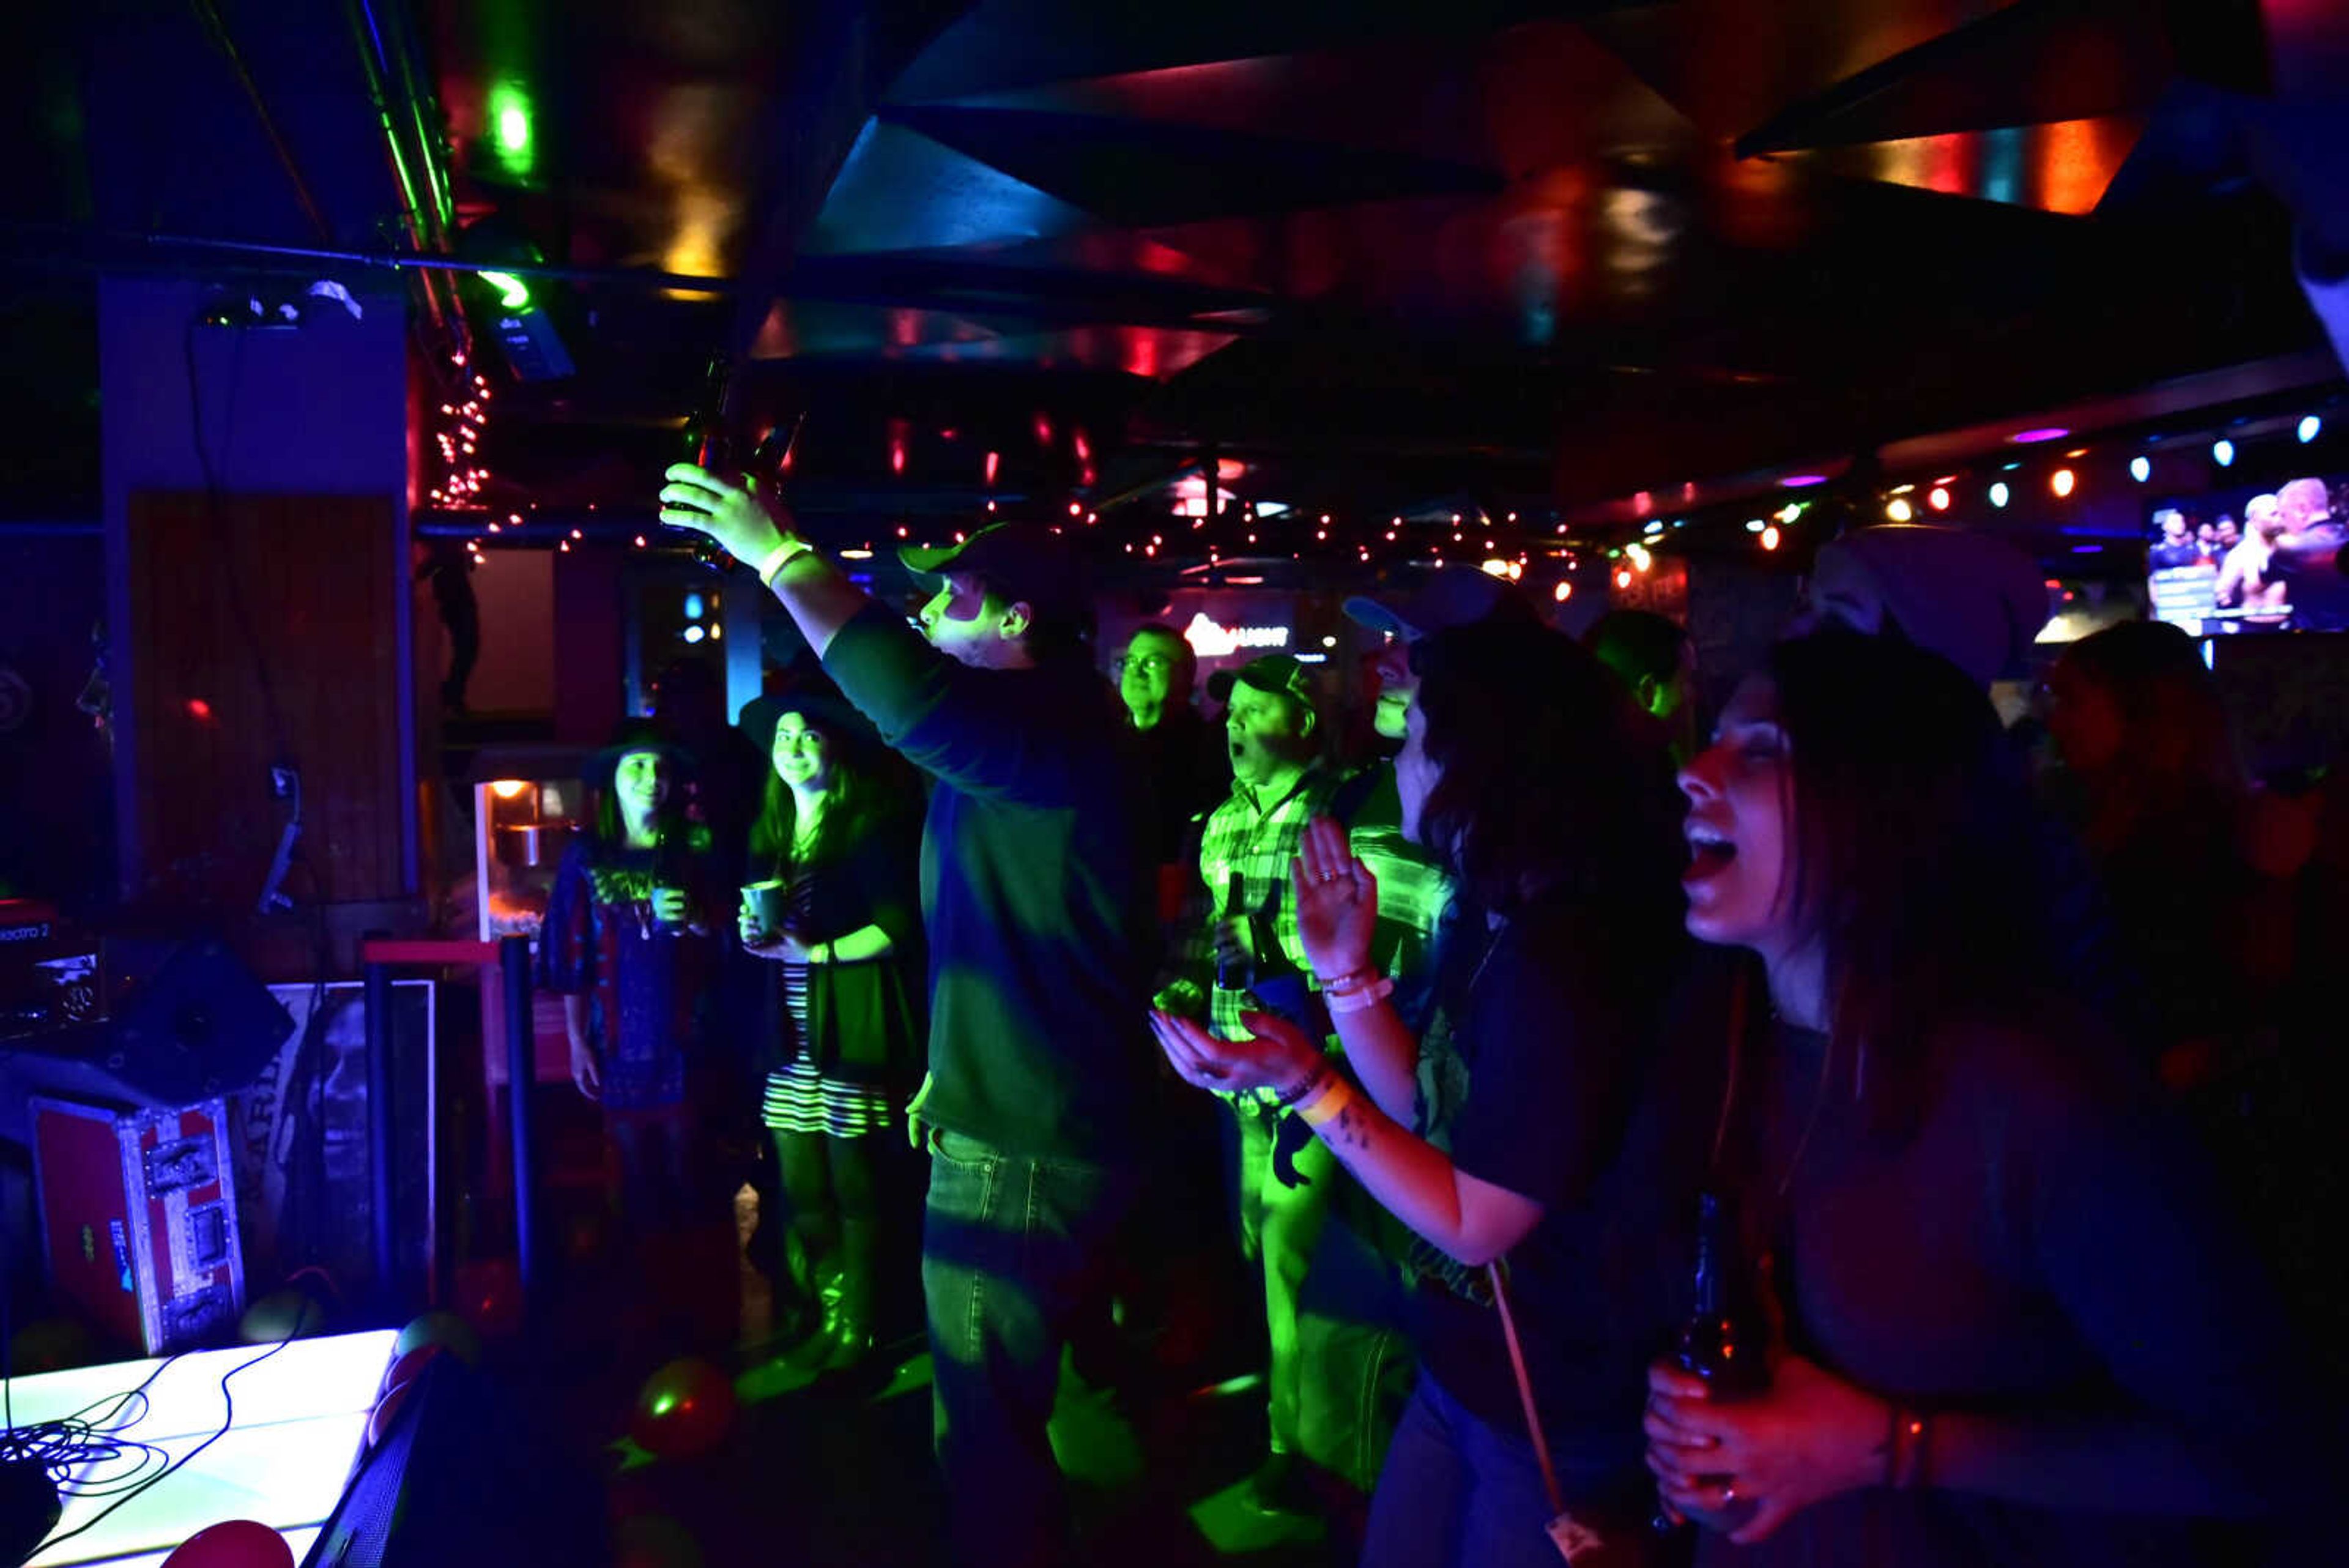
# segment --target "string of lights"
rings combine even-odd
[[[440,383],[433,440],[438,472],[427,490],[433,507],[452,511],[469,511],[481,507],[481,492],[490,476],[479,452],[492,392],[486,378],[471,366],[462,350],[450,354],[446,372],[438,378]]]
[[[2238,419],[2217,434],[2091,438],[2088,445],[2057,448],[2073,431],[2054,425],[2020,431],[2006,438],[2013,446],[2048,449],[1892,482],[1864,461],[1841,475],[1797,472],[1762,482],[1764,491],[1627,524],[1566,519],[1557,512],[1438,506],[1366,515],[1237,496],[1219,479],[1212,497],[1203,479],[1098,504],[1081,490],[1043,508],[1056,532],[1102,533],[1101,553],[1164,566],[1221,568],[1247,563],[1318,561],[1365,570],[1465,563],[1517,581],[1529,571],[1570,573],[1602,559],[1622,587],[1652,570],[1658,555],[1748,550],[1796,561],[1839,529],[1878,521],[1994,524],[1995,514],[2035,508],[2040,518],[2062,527],[2066,508],[2111,500],[2121,485],[2203,488],[2212,470],[2230,470],[2243,441],[2315,442],[2326,428],[2321,413],[2287,414],[2273,431]],[[943,517],[847,525],[810,518],[811,530],[852,562],[866,560],[883,545],[961,543],[968,531]],[[474,461],[483,405],[472,400],[443,406],[460,427],[440,436],[451,482],[435,491],[476,498],[483,474]],[[476,555],[492,543],[569,549],[588,535],[577,525],[549,530],[532,505],[486,523],[468,543]],[[647,526],[631,509],[595,531],[650,552],[683,550],[686,544],[670,531]],[[994,485],[1000,454],[988,451],[985,483]],[[1106,520],[1100,505],[1123,504]],[[996,514],[998,500],[985,500],[983,513]],[[1791,492],[1771,506],[1769,491]]]

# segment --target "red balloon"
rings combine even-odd
[[[664,1365],[646,1381],[632,1415],[630,1435],[641,1448],[662,1457],[687,1458],[709,1452],[724,1440],[738,1407],[732,1385],[722,1371],[704,1360],[687,1356]]]
[[[212,1525],[186,1539],[165,1561],[164,1568],[294,1568],[295,1559],[289,1545],[274,1528],[251,1520],[237,1520]]]
[[[445,1345],[436,1343],[419,1346],[398,1355],[387,1370],[378,1392],[386,1394],[411,1381],[419,1375],[426,1365],[437,1356],[448,1353]]]
[[[378,1443],[417,1386],[412,1378],[393,1386],[379,1398],[369,1417],[367,1428],[367,1444],[370,1449]]]

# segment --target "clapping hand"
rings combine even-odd
[[[1252,1033],[1248,1038],[1229,1040],[1217,1036],[1201,1022],[1154,1010],[1150,1016],[1154,1033],[1177,1075],[1195,1086],[1216,1092],[1233,1093],[1261,1088],[1287,1089],[1308,1079],[1324,1059],[1321,1046],[1294,1024],[1276,1015],[1257,1011],[1242,1013],[1242,1022]]]
[[[1317,975],[1332,979],[1368,968],[1378,909],[1377,878],[1351,851],[1346,829],[1332,818],[1318,815],[1308,824],[1291,869],[1300,940]]]
[[[778,516],[779,504],[761,494],[758,483],[747,475],[730,481],[692,463],[678,463],[667,468],[660,495],[659,521],[667,525],[691,529],[708,535],[739,561],[756,565],[783,543],[792,531],[788,511]]]

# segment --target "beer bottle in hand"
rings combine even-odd
[[[1276,877],[1265,906],[1248,912],[1249,946],[1253,954],[1252,977],[1248,988],[1258,1006],[1299,1026],[1317,1037],[1326,1031],[1313,1019],[1314,996],[1304,974],[1288,956],[1279,941],[1276,918],[1285,883]]]
[[[1221,914],[1216,919],[1212,931],[1215,989],[1226,992],[1247,991],[1252,977],[1252,964],[1244,927],[1245,884],[1242,873],[1236,868],[1230,872]]]
[[[732,369],[728,357],[713,354],[707,368],[703,394],[684,425],[682,459],[728,479],[736,477],[734,445],[730,430],[728,403]]]
[[[683,431],[680,458],[730,482],[740,478],[734,441],[730,432],[728,402],[730,389],[731,363],[728,357],[719,353],[709,359],[701,398],[688,419]],[[688,534],[692,553],[701,564],[721,570],[732,565],[731,556],[712,539],[696,530],[679,530]]]
[[[1769,1386],[1766,1336],[1744,1283],[1728,1212],[1713,1192],[1701,1194],[1692,1308],[1677,1339],[1673,1358],[1683,1371],[1706,1382],[1711,1400],[1725,1403],[1758,1395]],[[1751,1516],[1753,1505],[1742,1497],[1721,1509],[1697,1517],[1696,1522],[1722,1532],[1735,1531]],[[1708,1481],[1734,1479],[1708,1477]]]

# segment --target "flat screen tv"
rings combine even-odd
[[[2147,529],[2147,576],[2153,614],[2200,636],[2349,630],[2349,562],[2342,548],[2349,540],[2349,477],[2308,474],[2266,489],[2241,488],[2166,499],[2151,508]]]

